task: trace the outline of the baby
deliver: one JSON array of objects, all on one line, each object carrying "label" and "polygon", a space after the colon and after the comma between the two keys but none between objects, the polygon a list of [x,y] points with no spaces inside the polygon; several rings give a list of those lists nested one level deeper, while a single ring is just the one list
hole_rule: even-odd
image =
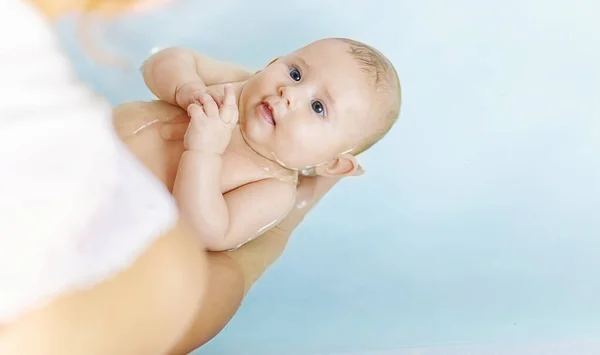
[{"label": "baby", "polygon": [[400,85],[397,74],[390,61],[375,49],[356,41],[336,38],[316,41],[288,55],[273,60],[267,67],[244,80],[227,84],[221,92],[207,87],[239,77],[241,72],[219,70],[219,62],[177,47],[160,51],[149,58],[142,68],[146,84],[158,98],[186,109],[191,119],[184,137],[185,151],[181,158],[173,191],[182,213],[190,222],[209,250],[217,251],[235,248],[260,235],[283,219],[295,204],[298,174],[320,175],[329,177],[356,176],[364,173],[355,157],[372,146],[388,132],[398,117],[400,106]]}]

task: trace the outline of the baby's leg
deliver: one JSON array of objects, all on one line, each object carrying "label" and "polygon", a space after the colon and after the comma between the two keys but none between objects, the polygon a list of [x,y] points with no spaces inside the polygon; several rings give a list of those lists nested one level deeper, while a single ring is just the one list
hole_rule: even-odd
[{"label": "baby's leg", "polygon": [[128,355],[157,355],[166,353],[180,338],[194,319],[203,296],[207,274],[205,258],[197,239],[180,223],[171,232],[159,239],[128,269],[90,289],[70,293],[56,299],[51,303],[22,317],[17,321],[0,328],[0,354],[95,355],[117,354]]}]

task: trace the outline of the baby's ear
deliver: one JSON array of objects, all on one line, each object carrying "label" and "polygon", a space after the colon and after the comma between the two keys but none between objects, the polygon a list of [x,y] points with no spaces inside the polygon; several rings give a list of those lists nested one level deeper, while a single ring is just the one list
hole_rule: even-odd
[{"label": "baby's ear", "polygon": [[335,177],[358,176],[362,175],[366,172],[358,163],[355,157],[351,154],[347,153],[334,159],[327,164],[316,169],[317,174],[322,176]]}]

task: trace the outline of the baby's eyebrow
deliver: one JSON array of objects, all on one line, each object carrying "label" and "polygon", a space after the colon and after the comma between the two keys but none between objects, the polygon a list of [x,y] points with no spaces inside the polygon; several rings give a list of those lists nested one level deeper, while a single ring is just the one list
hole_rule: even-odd
[{"label": "baby's eyebrow", "polygon": [[311,68],[310,66],[302,57],[298,56],[297,59],[299,63],[300,61],[301,66],[307,69],[308,70],[312,69]]},{"label": "baby's eyebrow", "polygon": [[324,90],[324,94],[327,100],[333,105],[335,105],[335,100],[333,99],[333,95],[331,95],[331,94],[327,87],[325,87]]}]

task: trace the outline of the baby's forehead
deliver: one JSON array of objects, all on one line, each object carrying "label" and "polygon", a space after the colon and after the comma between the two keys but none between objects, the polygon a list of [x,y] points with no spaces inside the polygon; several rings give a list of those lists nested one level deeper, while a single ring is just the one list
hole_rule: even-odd
[{"label": "baby's forehead", "polygon": [[310,81],[324,87],[335,103],[338,116],[342,116],[344,123],[354,126],[362,126],[363,121],[375,107],[378,95],[371,75],[367,73],[351,54],[349,46],[342,41],[330,40],[322,40],[308,45],[292,53],[289,57],[307,71],[305,77]]},{"label": "baby's forehead", "polygon": [[344,71],[347,75],[349,71],[359,71],[360,68],[349,52],[348,45],[342,42],[334,41],[320,41],[299,49],[292,54],[292,56],[303,61],[311,67],[317,69],[325,70]]},{"label": "baby's forehead", "polygon": [[310,81],[316,81],[321,85],[325,86],[332,96],[352,96],[352,102],[346,104],[346,106],[355,106],[350,104],[355,102],[357,94],[365,99],[375,93],[376,89],[370,77],[356,61],[347,50],[347,46],[343,45],[342,48],[324,48],[308,46],[294,53],[290,56],[292,60],[298,62],[302,69],[306,71],[303,76]]}]

